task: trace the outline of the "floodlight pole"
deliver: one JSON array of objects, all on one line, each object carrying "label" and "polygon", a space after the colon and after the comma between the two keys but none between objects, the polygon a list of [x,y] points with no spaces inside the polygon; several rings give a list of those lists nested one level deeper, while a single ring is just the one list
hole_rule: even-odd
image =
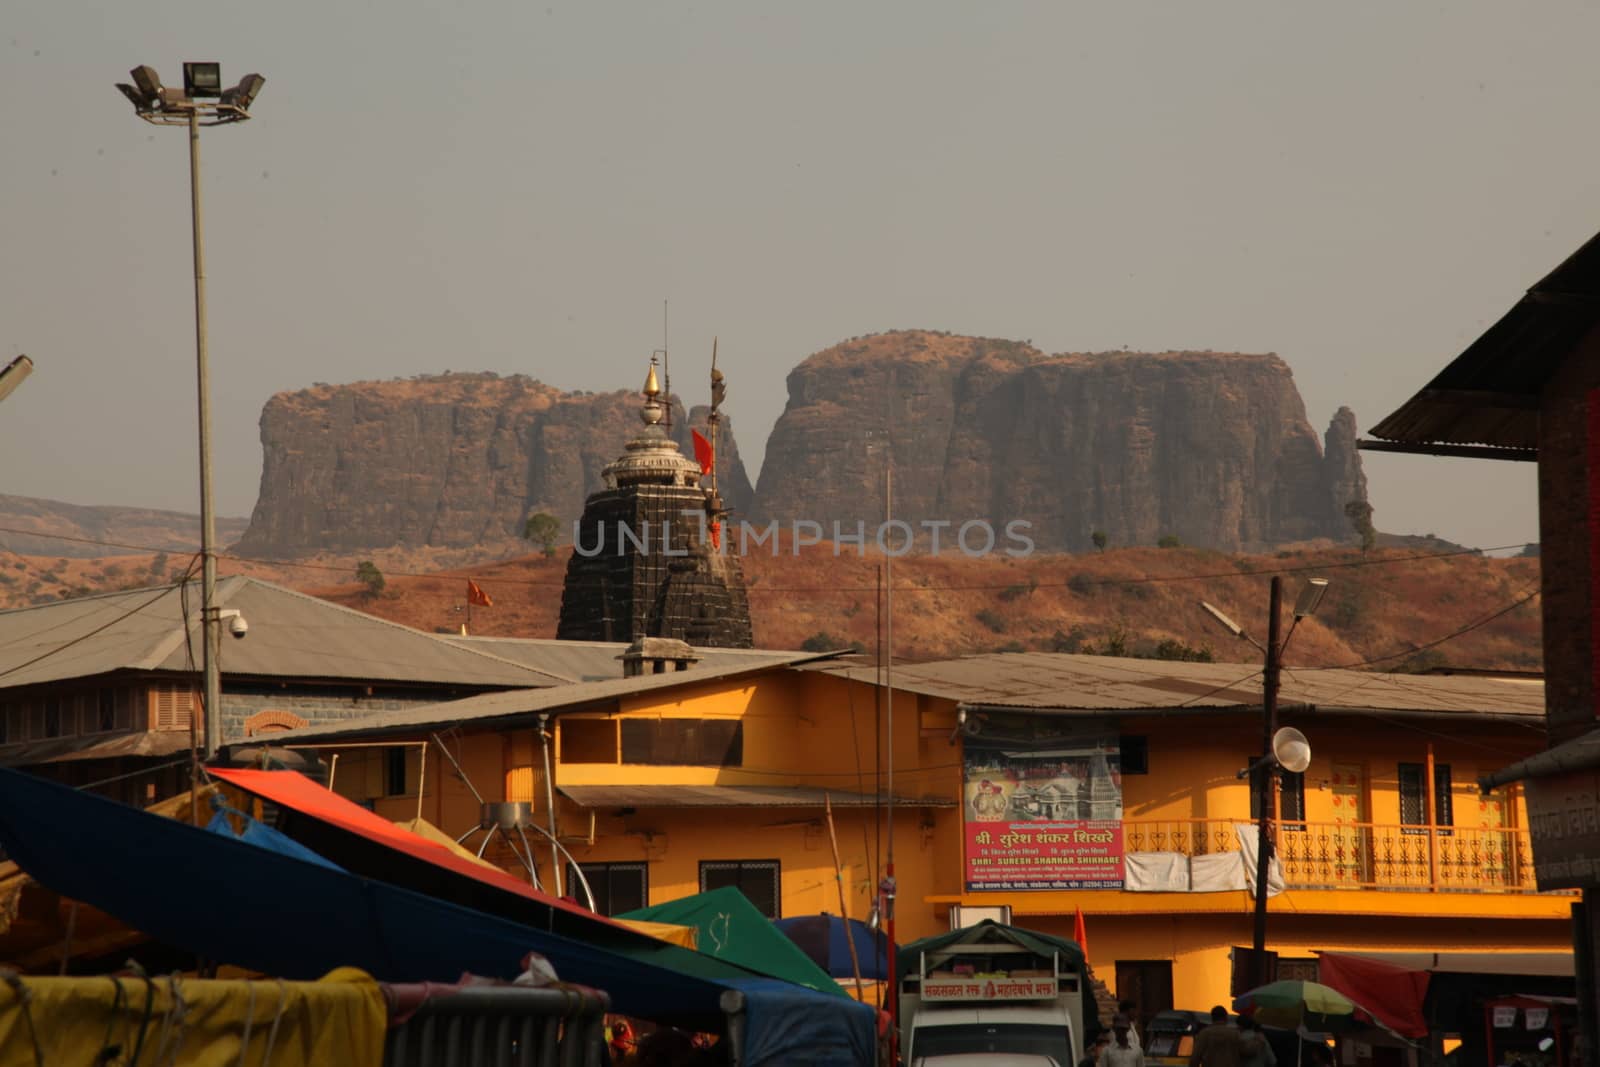
[{"label": "floodlight pole", "polygon": [[1273,747],[1273,738],[1277,728],[1277,708],[1283,643],[1280,639],[1280,620],[1282,589],[1281,577],[1274,575],[1271,580],[1266,658],[1263,679],[1263,755],[1257,766],[1255,783],[1259,799],[1253,935],[1253,956],[1255,963],[1255,986],[1267,984],[1270,974],[1265,954],[1267,919],[1268,882],[1272,852],[1271,823],[1273,786],[1276,775],[1276,760]]},{"label": "floodlight pole", "polygon": [[187,125],[189,143],[195,310],[198,417],[200,472],[202,593],[201,612],[204,736],[199,747],[207,759],[215,754],[221,742],[220,610],[215,601],[216,571],[215,527],[211,469],[209,384],[199,144],[199,127],[247,120],[249,107],[265,82],[259,74],[247,74],[234,89],[221,89],[220,68],[216,63],[185,63],[184,90],[164,88],[152,67],[140,66],[130,72],[134,84],[118,84],[117,88],[134,106],[139,118],[156,125]]},{"label": "floodlight pole", "polygon": [[200,166],[199,110],[191,107],[187,115],[191,185],[200,475],[202,582],[203,703],[204,721],[203,751],[207,759],[214,755],[220,742],[220,620],[214,601],[216,577],[215,532],[212,484],[209,384]]}]

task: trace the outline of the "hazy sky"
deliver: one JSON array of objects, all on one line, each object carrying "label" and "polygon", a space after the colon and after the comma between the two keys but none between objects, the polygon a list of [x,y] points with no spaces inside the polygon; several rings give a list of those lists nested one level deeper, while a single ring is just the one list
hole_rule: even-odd
[{"label": "hazy sky", "polygon": [[[731,3],[91,2],[9,0],[1,27],[0,357],[30,353],[38,370],[0,409],[1,491],[85,503],[198,509],[187,154],[183,132],[144,125],[112,86],[140,62],[178,83],[183,59],[220,59],[227,83],[252,70],[268,78],[251,121],[202,136],[218,513],[249,514],[260,477],[259,409],[275,390],[454,369],[528,373],[560,387],[600,390],[638,385],[669,299],[675,387],[697,402],[713,333],[720,334],[740,446],[753,468],[785,399],[784,375],[803,356],[853,335],[911,326],[1032,341],[1045,351],[1192,348],[1279,352],[1292,367],[1319,434],[1337,405],[1353,406],[1363,431],[1398,405],[1600,226],[1600,143],[1588,133],[1600,93],[1600,8],[1580,3],[996,3]],[[1378,526],[1497,546],[1537,537],[1532,465],[1367,455]]]}]

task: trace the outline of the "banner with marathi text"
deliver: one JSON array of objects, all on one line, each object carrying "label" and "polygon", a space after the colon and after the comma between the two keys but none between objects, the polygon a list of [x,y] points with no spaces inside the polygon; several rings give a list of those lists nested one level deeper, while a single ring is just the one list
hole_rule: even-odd
[{"label": "banner with marathi text", "polygon": [[1122,794],[1118,737],[1073,741],[1045,749],[1012,750],[969,737],[964,751],[964,852],[965,882],[967,891],[1004,890],[1121,889],[1123,885]]}]

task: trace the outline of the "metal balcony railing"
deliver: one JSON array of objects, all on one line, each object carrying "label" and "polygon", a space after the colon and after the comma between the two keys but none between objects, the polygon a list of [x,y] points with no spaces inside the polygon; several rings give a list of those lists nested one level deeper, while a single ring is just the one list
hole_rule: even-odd
[{"label": "metal balcony railing", "polygon": [[[1421,826],[1373,823],[1286,821],[1274,825],[1273,836],[1286,883],[1292,888],[1371,889],[1401,891],[1537,893],[1527,829],[1504,827]],[[1124,820],[1124,846],[1127,851],[1168,851],[1193,857],[1240,850],[1236,826],[1254,824],[1240,819]]]}]

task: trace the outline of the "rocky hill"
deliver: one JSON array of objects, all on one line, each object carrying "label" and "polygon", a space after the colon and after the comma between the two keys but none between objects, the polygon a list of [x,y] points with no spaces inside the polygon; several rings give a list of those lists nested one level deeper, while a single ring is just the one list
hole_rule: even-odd
[{"label": "rocky hill", "polygon": [[[84,506],[43,499],[0,494],[0,552],[42,557],[89,558],[162,550],[183,553],[196,552],[200,539],[199,515],[143,508],[104,506]],[[219,544],[228,544],[245,530],[245,519],[218,517],[214,523]]]},{"label": "rocky hill", "polygon": [[1187,352],[1047,355],[1025,343],[900,330],[849,341],[809,357],[788,376],[788,406],[770,436],[756,498],[755,513],[771,519],[876,524],[883,519],[885,450],[894,460],[894,516],[909,522],[986,520],[998,529],[1011,520],[1026,520],[1040,549],[1086,551],[1098,530],[1114,545],[1151,545],[1168,536],[1184,543],[1235,552],[1322,538],[1348,541],[1355,535],[1343,507],[1366,496],[1352,412],[1342,408],[1319,443],[1287,365],[1275,355]]},{"label": "rocky hill", "polygon": [[[529,513],[546,510],[561,519],[565,530],[581,513],[586,496],[601,486],[600,472],[639,430],[639,394],[628,390],[602,394],[564,392],[522,375],[447,374],[395,381],[329,385],[274,396],[264,408],[260,423],[264,462],[258,502],[237,551],[244,555],[281,558],[391,546],[494,547],[514,541]],[[734,509],[747,510],[754,494],[738,453],[730,419],[724,418],[719,463],[723,496]],[[703,407],[687,412],[674,400],[673,433],[688,454],[689,426],[705,431]]]}]

